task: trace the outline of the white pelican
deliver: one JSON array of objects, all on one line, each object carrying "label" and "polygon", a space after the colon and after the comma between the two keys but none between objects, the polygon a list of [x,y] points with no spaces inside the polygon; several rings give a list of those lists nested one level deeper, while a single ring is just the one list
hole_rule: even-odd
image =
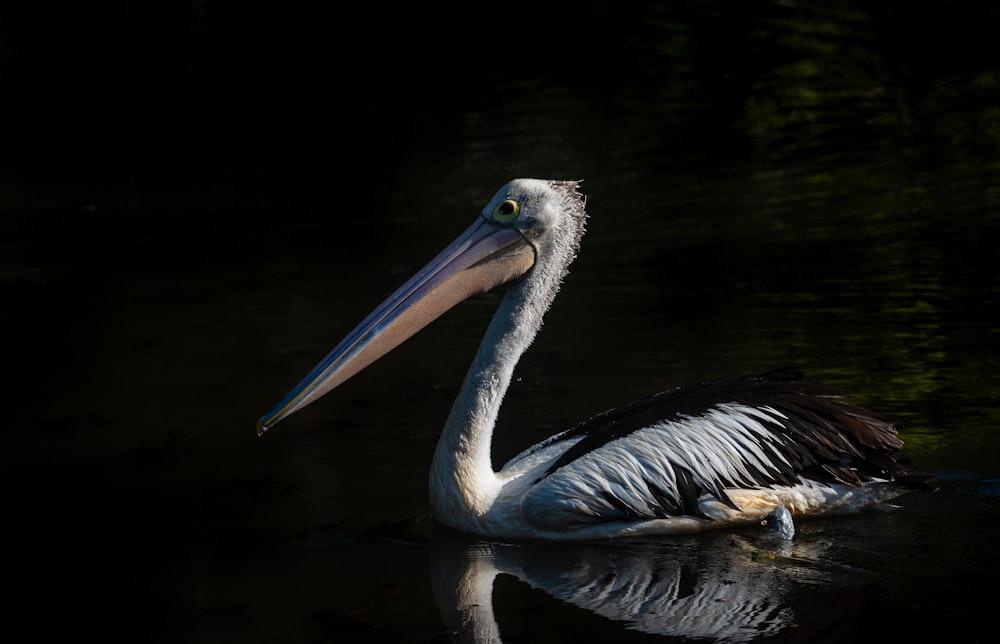
[{"label": "white pelican", "polygon": [[802,374],[789,368],[748,376],[722,384],[679,387],[600,414],[517,455],[498,472],[491,465],[491,437],[500,406],[518,360],[534,338],[576,254],[585,226],[585,202],[576,182],[517,179],[501,187],[466,231],[368,316],[273,409],[258,421],[258,434],[332,390],[467,297],[509,284],[458,394],[439,439],[430,472],[430,504],[436,520],[464,532],[500,538],[584,539],[632,535],[682,533],[739,523],[755,523],[779,506],[798,516],[851,512],[890,498],[925,480],[893,457],[902,444],[893,427],[869,411],[837,401],[840,391],[802,379]]}]

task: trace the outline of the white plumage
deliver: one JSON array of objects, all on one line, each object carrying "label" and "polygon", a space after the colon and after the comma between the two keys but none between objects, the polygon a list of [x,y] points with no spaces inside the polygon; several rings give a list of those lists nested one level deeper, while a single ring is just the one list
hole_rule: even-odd
[{"label": "white plumage", "polygon": [[796,370],[782,369],[721,384],[680,387],[598,415],[525,451],[495,473],[490,456],[491,434],[515,365],[534,338],[578,248],[586,217],[577,182],[516,180],[500,188],[471,227],[364,320],[257,425],[260,432],[339,385],[463,299],[503,284],[510,285],[484,337],[442,432],[431,468],[430,503],[436,519],[459,530],[497,537],[585,538],[683,532],[758,520],[779,506],[798,516],[854,511],[902,493],[907,485],[922,485],[929,477],[911,471],[894,457],[901,444],[894,429],[869,411],[839,402],[840,391],[804,380]]}]

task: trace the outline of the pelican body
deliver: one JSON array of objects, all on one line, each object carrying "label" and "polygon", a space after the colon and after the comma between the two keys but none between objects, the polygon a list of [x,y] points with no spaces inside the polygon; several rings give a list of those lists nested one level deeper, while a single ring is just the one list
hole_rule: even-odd
[{"label": "pelican body", "polygon": [[467,297],[504,285],[509,286],[486,332],[444,426],[430,467],[430,506],[437,521],[461,531],[498,538],[586,539],[634,535],[684,533],[729,525],[758,522],[779,507],[797,516],[852,512],[893,497],[924,481],[894,456],[902,445],[893,427],[867,410],[844,403],[838,390],[805,380],[798,370],[781,369],[722,383],[679,387],[600,414],[521,452],[497,472],[490,461],[492,433],[516,364],[534,338],[578,250],[585,227],[585,202],[576,182],[517,179],[501,187],[466,231],[371,313],[258,423],[258,434],[334,389]]}]

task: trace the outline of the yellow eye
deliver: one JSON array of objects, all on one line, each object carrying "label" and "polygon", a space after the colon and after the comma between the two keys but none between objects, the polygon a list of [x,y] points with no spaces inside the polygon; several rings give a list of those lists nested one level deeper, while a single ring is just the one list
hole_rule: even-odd
[{"label": "yellow eye", "polygon": [[518,201],[511,199],[507,199],[496,206],[492,214],[492,218],[499,223],[509,223],[515,220],[519,213],[520,207]]}]

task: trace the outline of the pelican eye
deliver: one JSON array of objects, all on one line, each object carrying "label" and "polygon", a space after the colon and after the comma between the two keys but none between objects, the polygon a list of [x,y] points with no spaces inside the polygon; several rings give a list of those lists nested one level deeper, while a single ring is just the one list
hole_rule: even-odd
[{"label": "pelican eye", "polygon": [[492,214],[493,219],[500,223],[509,223],[515,220],[519,214],[520,206],[516,200],[508,199],[502,202],[495,207]]}]

